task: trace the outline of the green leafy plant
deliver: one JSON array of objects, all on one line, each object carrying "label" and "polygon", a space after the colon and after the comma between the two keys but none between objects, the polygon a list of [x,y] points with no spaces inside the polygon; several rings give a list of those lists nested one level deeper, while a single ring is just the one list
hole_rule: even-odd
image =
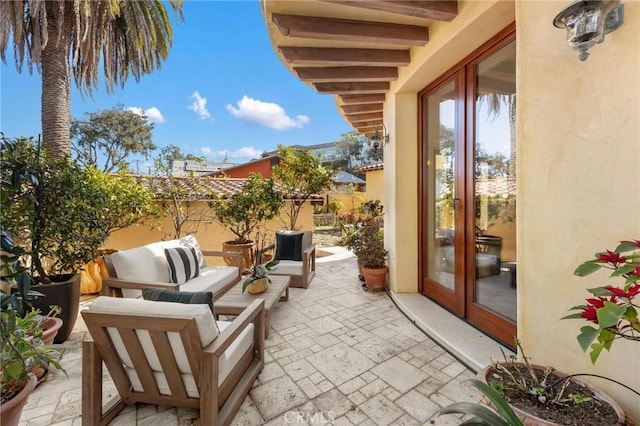
[{"label": "green leafy plant", "polygon": [[274,269],[279,263],[279,261],[275,259],[265,263],[260,263],[261,260],[265,251],[269,245],[267,239],[266,232],[258,232],[254,238],[255,246],[255,251],[253,255],[253,265],[250,267],[245,269],[244,271],[247,275],[243,282],[242,292],[244,293],[246,289],[249,285],[257,280],[266,278],[270,284],[271,282],[267,274]]},{"label": "green leafy plant", "polygon": [[363,220],[356,225],[349,233],[346,238],[346,245],[355,255],[362,264],[363,267],[375,269],[386,267],[386,260],[389,252],[384,248],[384,242],[382,226],[383,222],[383,207],[378,199],[364,203],[362,207]]},{"label": "green leafy plant", "polygon": [[289,230],[297,230],[296,225],[299,214],[303,206],[309,198],[322,193],[329,189],[333,183],[334,169],[323,166],[319,158],[314,156],[308,151],[296,151],[292,148],[278,145],[278,154],[282,157],[282,161],[272,169],[273,179],[286,197],[291,200],[283,214],[283,221]]},{"label": "green leafy plant", "polygon": [[517,416],[501,395],[496,390],[477,379],[470,379],[463,382],[476,388],[493,404],[497,411],[490,408],[485,404],[480,403],[462,402],[456,402],[440,410],[439,415],[448,414],[462,414],[472,416],[469,420],[463,422],[461,425],[511,426],[524,426],[524,424]]},{"label": "green leafy plant", "polygon": [[596,253],[595,258],[584,262],[575,269],[574,274],[583,277],[602,269],[607,269],[611,271],[610,277],[622,280],[623,284],[618,286],[606,285],[588,289],[593,297],[587,298],[585,304],[572,307],[570,311],[578,311],[564,317],[563,319],[583,319],[595,324],[597,328],[590,325],[581,327],[577,340],[584,352],[590,349],[590,358],[594,365],[603,349],[609,351],[616,339],[623,339],[640,342],[640,320],[637,312],[640,307],[636,299],[640,294],[640,240],[623,241],[612,251]]},{"label": "green leafy plant", "polygon": [[271,179],[266,179],[257,173],[251,173],[241,190],[232,197],[227,199],[219,199],[211,203],[218,222],[229,229],[236,236],[235,243],[247,243],[251,241],[250,237],[260,225],[278,216],[284,203],[282,193],[277,190],[274,183]]},{"label": "green leafy plant", "polygon": [[22,251],[20,256],[28,267],[28,273],[36,282],[45,284],[55,281],[58,276],[77,272],[85,263],[94,258],[100,245],[105,241],[108,234],[109,224],[104,215],[103,207],[107,205],[111,195],[92,178],[92,173],[66,158],[60,159],[50,159],[41,151],[40,145],[31,138],[6,139],[3,135],[0,149],[0,173],[2,177],[0,221],[2,230],[9,232]]},{"label": "green leafy plant", "polygon": [[1,402],[4,403],[12,398],[22,389],[24,382],[35,367],[39,365],[46,369],[51,365],[65,372],[59,363],[61,352],[59,345],[45,345],[42,341],[42,322],[46,318],[35,311],[28,312],[24,317],[19,316],[14,309],[0,311],[0,366]]}]

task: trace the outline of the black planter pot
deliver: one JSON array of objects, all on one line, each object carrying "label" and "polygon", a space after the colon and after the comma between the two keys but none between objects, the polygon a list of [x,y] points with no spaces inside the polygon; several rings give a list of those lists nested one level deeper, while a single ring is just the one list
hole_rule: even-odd
[{"label": "black planter pot", "polygon": [[45,295],[36,299],[33,303],[34,308],[38,308],[44,314],[48,313],[52,304],[61,307],[61,313],[57,316],[63,320],[63,325],[58,332],[54,340],[55,344],[63,343],[67,340],[74,326],[78,316],[80,296],[80,274],[69,275],[67,280],[50,284],[33,286],[32,289]]}]

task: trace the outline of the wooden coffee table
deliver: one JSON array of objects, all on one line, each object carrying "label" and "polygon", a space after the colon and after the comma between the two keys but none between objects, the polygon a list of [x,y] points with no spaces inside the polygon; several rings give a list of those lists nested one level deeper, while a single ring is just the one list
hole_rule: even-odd
[{"label": "wooden coffee table", "polygon": [[214,301],[214,308],[216,315],[238,315],[250,304],[258,298],[264,300],[265,320],[265,339],[269,335],[269,313],[271,308],[279,301],[288,301],[289,293],[290,276],[270,276],[271,283],[265,292],[258,294],[251,294],[247,292],[242,292],[243,281],[242,280],[221,296],[218,300]]}]

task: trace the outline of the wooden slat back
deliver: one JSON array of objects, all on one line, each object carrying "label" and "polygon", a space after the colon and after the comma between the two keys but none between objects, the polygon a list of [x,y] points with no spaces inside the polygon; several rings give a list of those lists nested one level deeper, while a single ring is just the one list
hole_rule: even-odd
[{"label": "wooden slat back", "polygon": [[183,319],[156,317],[149,317],[99,313],[88,311],[83,311],[82,316],[94,340],[95,344],[109,371],[120,394],[126,400],[135,401],[136,398],[122,360],[116,349],[108,330],[110,328],[115,329],[122,339],[125,347],[144,390],[144,394],[148,397],[160,397],[160,392],[152,370],[144,351],[137,331],[142,330],[148,331],[155,350],[168,383],[172,398],[183,399],[188,399],[185,384],[169,342],[168,333],[174,332],[179,334],[194,378],[198,389],[200,389],[200,381],[199,374],[202,358],[202,347],[195,319]]}]

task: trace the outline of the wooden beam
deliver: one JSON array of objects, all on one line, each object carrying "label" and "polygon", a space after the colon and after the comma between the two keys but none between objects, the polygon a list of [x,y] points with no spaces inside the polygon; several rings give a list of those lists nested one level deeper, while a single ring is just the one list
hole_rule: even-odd
[{"label": "wooden beam", "polygon": [[316,67],[294,68],[294,70],[300,79],[307,82],[316,83],[345,82],[371,82],[392,81],[397,79],[398,75],[398,71],[396,67],[367,67],[361,66],[359,67]]},{"label": "wooden beam", "polygon": [[408,1],[404,0],[321,0],[321,1],[381,11],[397,14],[448,22],[454,19],[458,14],[457,0]]},{"label": "wooden beam", "polygon": [[384,93],[388,91],[390,86],[388,82],[366,82],[362,83],[352,82],[336,82],[334,83],[315,83],[316,90],[321,93],[346,94],[367,94]]},{"label": "wooden beam", "polygon": [[343,105],[342,108],[343,112],[348,115],[367,113],[375,112],[379,112],[383,111],[383,103],[376,103],[374,104],[365,104]]},{"label": "wooden beam", "polygon": [[336,65],[347,66],[405,66],[410,64],[410,50],[376,49],[336,48],[296,47],[288,47],[282,46],[277,48],[281,53],[287,62],[296,65],[332,66]]},{"label": "wooden beam", "polygon": [[383,113],[381,112],[376,112],[374,113],[361,114],[351,115],[347,115],[345,116],[349,122],[354,123],[364,122],[367,121],[381,119],[383,118]]},{"label": "wooden beam", "polygon": [[273,13],[272,20],[284,36],[316,39],[374,43],[405,46],[424,46],[429,40],[428,28],[421,26],[351,20],[332,18],[279,14]]},{"label": "wooden beam", "polygon": [[348,95],[350,94],[340,95],[343,105],[364,104],[379,103],[385,101],[385,94],[365,94],[361,95],[357,94]]},{"label": "wooden beam", "polygon": [[381,119],[366,121],[354,123],[350,123],[356,128],[356,124],[358,129],[362,128],[365,129],[368,127],[372,127],[380,129],[382,129],[383,123],[382,117]]}]

